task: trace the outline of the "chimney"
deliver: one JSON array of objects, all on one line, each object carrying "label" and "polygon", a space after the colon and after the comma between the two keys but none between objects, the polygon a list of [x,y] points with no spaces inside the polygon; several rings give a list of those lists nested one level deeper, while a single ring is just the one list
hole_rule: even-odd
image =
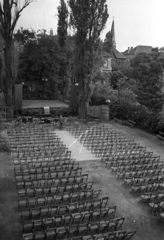
[{"label": "chimney", "polygon": [[51,27],[50,32],[50,36],[53,36],[53,29]]},{"label": "chimney", "polygon": [[129,46],[128,49],[128,55],[130,52],[131,48]]}]

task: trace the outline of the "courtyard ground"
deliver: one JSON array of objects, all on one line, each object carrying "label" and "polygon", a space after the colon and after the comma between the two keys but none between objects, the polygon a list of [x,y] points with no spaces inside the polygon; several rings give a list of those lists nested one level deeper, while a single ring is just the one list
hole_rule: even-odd
[{"label": "courtyard ground", "polygon": [[[135,240],[164,240],[164,225],[159,220],[159,218],[150,214],[150,209],[146,206],[140,203],[140,198],[129,193],[129,188],[123,185],[121,180],[117,180],[115,174],[111,174],[110,169],[108,169],[98,160],[97,160],[92,156],[92,160],[88,161],[80,161],[80,164],[83,168],[83,173],[89,173],[89,180],[94,181],[94,189],[101,189],[101,197],[109,196],[109,205],[117,205],[117,216],[126,218],[122,229],[137,230],[137,234],[132,238]],[[15,184],[13,166],[9,154],[4,153],[0,153],[0,240],[21,240],[22,238],[21,234],[22,228],[20,217],[17,207],[18,204],[17,191]],[[108,125],[113,128],[138,142],[143,146],[146,146],[148,151],[153,151],[155,155],[160,155],[162,160],[164,161],[164,141],[159,141],[156,137],[141,130],[120,125],[114,122],[110,122]],[[70,137],[70,143],[68,138],[66,144],[71,144],[73,138]],[[79,155],[79,148],[75,148],[75,153],[77,150]],[[62,139],[64,142],[64,133]],[[62,130],[60,134],[62,135]]]}]

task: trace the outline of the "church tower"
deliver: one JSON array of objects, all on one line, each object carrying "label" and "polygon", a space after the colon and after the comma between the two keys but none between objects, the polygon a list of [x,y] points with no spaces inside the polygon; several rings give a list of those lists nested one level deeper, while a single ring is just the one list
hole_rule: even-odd
[{"label": "church tower", "polygon": [[112,41],[113,48],[117,49],[116,48],[116,44],[115,33],[115,29],[114,18],[113,20],[111,29]]}]

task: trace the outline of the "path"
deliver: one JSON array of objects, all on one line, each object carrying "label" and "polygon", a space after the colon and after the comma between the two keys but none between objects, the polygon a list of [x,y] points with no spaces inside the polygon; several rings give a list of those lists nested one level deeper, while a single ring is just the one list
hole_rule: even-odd
[{"label": "path", "polygon": [[78,140],[78,139],[73,136],[68,132],[64,130],[55,130],[55,133],[60,137],[63,142],[67,147],[70,152],[71,150],[71,158],[76,159],[76,161],[87,161],[94,160],[98,160],[100,159],[96,158],[94,154],[93,154],[84,147]]}]

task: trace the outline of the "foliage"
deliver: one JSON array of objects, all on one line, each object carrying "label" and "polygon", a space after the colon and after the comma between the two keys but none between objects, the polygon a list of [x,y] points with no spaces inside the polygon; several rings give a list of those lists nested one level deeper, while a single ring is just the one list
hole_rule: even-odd
[{"label": "foliage", "polygon": [[4,132],[7,128],[8,127],[4,122],[0,121],[0,152],[9,152],[10,150],[9,144],[6,138],[6,134]]},{"label": "foliage", "polygon": [[27,90],[30,89],[30,97],[35,97],[44,99],[47,98],[53,98],[58,92],[59,87],[61,83],[58,77],[58,73],[60,68],[60,64],[59,66],[61,56],[57,38],[54,36],[46,35],[45,32],[35,33],[32,29],[32,38],[30,37],[24,44],[23,51],[20,55],[20,62],[18,74],[18,81],[24,82]]},{"label": "foliage", "polygon": [[114,90],[118,90],[119,84],[119,80],[124,77],[123,76],[122,72],[118,70],[119,71],[112,71],[111,76],[110,83],[111,81],[111,86]]},{"label": "foliage", "polygon": [[66,45],[67,34],[68,22],[68,10],[66,4],[64,0],[60,0],[60,6],[58,8],[58,28],[57,28],[59,44],[61,49],[65,49]]},{"label": "foliage", "polygon": [[113,46],[113,36],[111,32],[110,30],[106,35],[103,45],[104,52],[105,51],[109,53],[111,53],[111,50]]},{"label": "foliage", "polygon": [[146,106],[149,110],[154,112],[157,113],[161,111],[163,100],[163,94],[161,90],[163,86],[163,81],[162,77],[164,64],[164,58],[160,58],[160,54],[158,50],[159,49],[154,49],[151,54],[147,54],[145,53],[139,54],[131,61],[131,65],[132,69],[131,76],[137,80],[138,88],[136,92],[138,96],[138,100],[140,104]]},{"label": "foliage", "polygon": [[68,80],[68,65],[69,57],[67,53],[67,37],[68,19],[68,10],[66,4],[64,0],[60,0],[60,5],[58,8],[58,30],[57,28],[58,34],[58,41],[60,48],[61,53],[60,54],[60,63],[59,78],[62,82],[61,87],[61,91],[63,94],[63,101],[65,101],[66,90],[68,90],[69,81]]},{"label": "foliage", "polygon": [[111,88],[109,84],[107,83],[103,83],[99,81],[100,82],[96,82],[94,88],[91,100],[91,105],[102,105],[106,104],[106,100],[109,99],[109,95]]},{"label": "foliage", "polygon": [[28,30],[30,29],[25,29],[21,27],[22,28],[18,29],[14,35],[14,40],[18,42],[20,47],[22,44],[23,46],[29,41],[36,38],[36,32],[32,29]]},{"label": "foliage", "polygon": [[4,0],[0,2],[0,25],[1,25],[0,29],[0,33],[3,39],[4,45],[4,52],[5,76],[3,80],[3,86],[6,97],[6,101],[9,107],[9,114],[11,118],[13,115],[13,107],[12,90],[13,84],[12,65],[12,61],[13,55],[12,51],[13,43],[13,33],[15,29],[16,24],[22,12],[32,1],[33,0],[24,0],[20,5],[20,1],[16,0]]},{"label": "foliage", "polygon": [[94,73],[93,68],[94,70],[95,61],[97,65],[97,57],[96,57],[99,44],[99,37],[101,33],[105,26],[108,16],[108,12],[106,2],[106,0],[98,0],[94,1],[88,0],[69,0],[68,2],[70,9],[70,25],[74,31],[75,35],[75,56],[74,60],[75,62],[74,67],[75,65],[75,76],[79,85],[79,117],[84,119],[86,114],[85,109],[85,105],[88,100],[90,82],[92,81]]}]

